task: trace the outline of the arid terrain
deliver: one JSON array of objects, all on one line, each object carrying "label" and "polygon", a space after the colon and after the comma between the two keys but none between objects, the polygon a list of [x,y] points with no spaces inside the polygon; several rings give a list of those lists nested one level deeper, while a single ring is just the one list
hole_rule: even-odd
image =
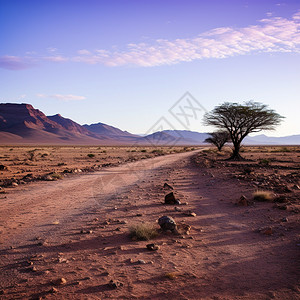
[{"label": "arid terrain", "polygon": [[[0,299],[299,299],[299,271],[300,147],[245,147],[241,153],[245,161],[226,161],[230,154],[228,148],[219,153],[210,147],[192,148],[110,147],[7,147],[0,148],[2,169],[0,173],[1,186],[0,227]],[[153,230],[158,235],[147,241],[141,241],[130,237],[129,232],[133,226],[154,226]],[[162,216],[170,216],[176,221],[179,231],[162,230],[156,221]],[[164,204],[165,195],[173,191],[180,204]],[[263,191],[262,198],[254,198],[253,193]],[[154,243],[152,251],[146,248],[149,243]]]},{"label": "arid terrain", "polygon": [[190,147],[114,147],[80,146],[0,146],[0,186],[5,187],[18,186],[16,185],[40,180],[53,181],[72,174],[94,171],[113,166],[117,166],[121,164],[163,155],[188,151],[196,148]]}]

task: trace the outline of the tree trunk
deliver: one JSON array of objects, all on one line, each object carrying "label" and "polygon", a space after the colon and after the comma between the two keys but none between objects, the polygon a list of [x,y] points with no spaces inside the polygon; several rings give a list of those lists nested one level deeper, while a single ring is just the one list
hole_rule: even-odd
[{"label": "tree trunk", "polygon": [[240,154],[240,144],[238,143],[233,145],[235,146],[234,147],[232,155],[231,155],[230,159],[235,160],[243,160],[243,158]]}]

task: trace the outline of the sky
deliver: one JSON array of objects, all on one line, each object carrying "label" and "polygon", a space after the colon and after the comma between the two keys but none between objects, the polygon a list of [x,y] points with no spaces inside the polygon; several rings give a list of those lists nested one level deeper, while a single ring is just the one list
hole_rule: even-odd
[{"label": "sky", "polygon": [[272,136],[300,134],[300,0],[294,0],[205,0],[96,0],[0,0],[0,103],[28,103],[48,115],[60,114],[81,124],[105,123],[133,133],[143,134],[160,129],[184,129],[202,132],[212,130],[203,125],[202,118],[205,112],[226,101],[243,103],[251,100],[263,103],[285,117],[284,122],[273,132],[262,132]]}]

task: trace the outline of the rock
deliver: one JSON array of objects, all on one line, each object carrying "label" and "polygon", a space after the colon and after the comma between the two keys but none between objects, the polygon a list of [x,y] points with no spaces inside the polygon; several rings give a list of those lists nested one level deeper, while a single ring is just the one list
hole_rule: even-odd
[{"label": "rock", "polygon": [[287,205],[285,204],[282,205],[276,204],[272,207],[283,210],[287,210]]},{"label": "rock", "polygon": [[248,200],[246,196],[242,195],[238,201],[237,200],[236,205],[241,206],[248,206],[250,205],[250,201]]},{"label": "rock", "polygon": [[179,200],[175,198],[175,196],[173,192],[170,193],[165,196],[165,204],[174,204],[172,205],[176,204],[179,205],[181,204]]},{"label": "rock", "polygon": [[161,229],[165,231],[169,230],[173,232],[173,231],[177,230],[177,226],[175,220],[171,217],[167,216],[163,216],[159,218],[158,223],[160,225]]},{"label": "rock", "polygon": [[13,187],[17,187],[18,185],[18,183],[14,182],[12,182],[11,185]]},{"label": "rock", "polygon": [[182,209],[176,206],[174,209],[176,211],[181,212],[182,210]]},{"label": "rock", "polygon": [[272,235],[273,234],[273,230],[272,227],[267,227],[263,229],[262,230],[261,232],[266,235]]},{"label": "rock", "polygon": [[167,183],[164,183],[164,184],[163,188],[167,188],[173,190],[173,187]]},{"label": "rock", "polygon": [[195,217],[197,216],[196,213],[195,213],[191,211],[188,211],[184,213],[186,216],[190,216]]},{"label": "rock", "polygon": [[288,218],[286,217],[284,217],[280,220],[283,222],[288,222]]},{"label": "rock", "polygon": [[49,293],[57,293],[58,291],[56,288],[52,287],[49,291]]},{"label": "rock", "polygon": [[63,285],[67,283],[66,279],[64,278],[60,278],[53,283],[56,285]]},{"label": "rock", "polygon": [[139,264],[146,264],[146,262],[144,260],[140,259],[137,261]]},{"label": "rock", "polygon": [[300,190],[300,189],[299,185],[296,185],[296,183],[293,187],[293,189]]},{"label": "rock", "polygon": [[155,251],[159,249],[160,247],[157,245],[153,243],[149,244],[146,245],[146,246],[148,250],[153,251]]},{"label": "rock", "polygon": [[281,195],[281,196],[276,197],[274,200],[274,202],[279,203],[287,203],[288,201],[288,200],[286,196]]},{"label": "rock", "polygon": [[5,171],[9,169],[5,166],[1,164],[0,165],[0,169],[1,171]]},{"label": "rock", "polygon": [[4,295],[5,294],[5,290],[1,289],[3,290],[0,290],[0,295]]},{"label": "rock", "polygon": [[110,280],[110,282],[108,284],[111,288],[116,289],[123,286],[123,283],[118,281],[112,280]]},{"label": "rock", "polygon": [[177,223],[177,229],[180,234],[185,234],[189,235],[191,228],[191,226],[187,224],[183,223],[179,223],[178,225]]}]

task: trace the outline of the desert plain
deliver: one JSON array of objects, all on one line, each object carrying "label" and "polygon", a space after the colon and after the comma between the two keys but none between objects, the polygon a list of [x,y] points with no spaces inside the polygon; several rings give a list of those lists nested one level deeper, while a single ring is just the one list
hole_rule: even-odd
[{"label": "desert plain", "polygon": [[[0,299],[299,299],[299,272],[300,146],[245,146],[241,153],[245,160],[239,161],[226,160],[230,155],[230,149],[226,146],[221,153],[210,147],[136,147],[38,146],[0,146],[0,256]],[[162,230],[157,222],[162,215],[172,217],[181,231]],[[132,229],[140,227],[153,230],[149,240],[140,240]],[[181,204],[164,204],[165,196],[172,192]]]}]

